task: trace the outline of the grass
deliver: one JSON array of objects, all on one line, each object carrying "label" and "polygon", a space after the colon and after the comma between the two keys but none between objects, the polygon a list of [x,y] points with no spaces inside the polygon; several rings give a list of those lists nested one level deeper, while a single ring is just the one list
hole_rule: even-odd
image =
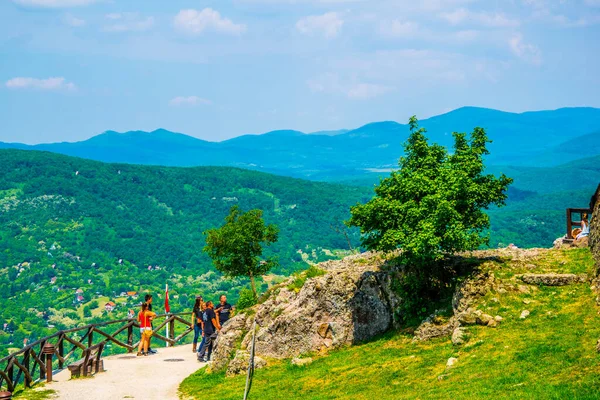
[{"label": "grass", "polygon": [[17,390],[13,395],[13,400],[42,400],[51,399],[55,398],[55,391],[48,389],[39,389],[35,390]]},{"label": "grass", "polygon": [[295,274],[295,279],[286,287],[290,290],[298,292],[304,285],[304,284],[308,279],[324,275],[325,271],[313,265],[306,270]]},{"label": "grass", "polygon": [[[448,337],[426,342],[412,342],[412,336],[396,332],[389,333],[371,342],[339,350],[315,359],[313,363],[304,367],[294,366],[287,360],[256,371],[251,392],[251,399],[463,399],[501,398],[520,399],[600,399],[600,355],[595,351],[596,342],[600,336],[600,320],[594,294],[587,283],[561,287],[528,286],[529,294],[510,289],[505,293],[492,292],[479,300],[478,308],[489,314],[502,316],[505,320],[496,328],[468,326],[469,341],[463,346],[453,346]],[[533,258],[524,260],[501,259],[483,263],[482,270],[491,269],[507,288],[523,285],[514,275],[530,272],[593,273],[593,261],[588,249],[579,250],[542,252]],[[186,379],[180,386],[181,398],[240,399],[244,390],[244,376],[227,378],[221,373],[210,374],[200,370]],[[459,358],[456,365],[448,370],[445,363],[451,357]],[[519,319],[520,313],[527,308],[531,313],[527,319]],[[209,392],[216,395],[206,397]]]}]

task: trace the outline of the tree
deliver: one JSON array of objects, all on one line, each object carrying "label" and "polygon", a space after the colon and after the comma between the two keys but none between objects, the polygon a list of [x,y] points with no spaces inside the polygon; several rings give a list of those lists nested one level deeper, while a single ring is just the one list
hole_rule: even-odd
[{"label": "tree", "polygon": [[216,268],[229,277],[246,276],[250,278],[253,294],[257,297],[255,277],[264,274],[278,264],[274,258],[262,258],[263,245],[269,246],[278,240],[278,228],[272,224],[266,225],[262,217],[262,210],[254,209],[245,213],[241,212],[238,206],[233,206],[222,227],[209,230],[205,232],[207,245],[203,249],[212,260]]},{"label": "tree", "polygon": [[382,180],[375,190],[375,197],[365,204],[360,204],[351,208],[351,217],[347,225],[361,227],[362,243],[367,249],[388,252],[401,249],[400,257],[408,271],[424,282],[433,279],[439,279],[442,271],[440,262],[447,254],[476,249],[488,242],[489,237],[483,233],[489,226],[489,216],[483,211],[491,205],[503,206],[507,197],[506,192],[512,180],[503,174],[499,177],[484,173],[484,156],[488,154],[487,144],[491,142],[482,128],[475,128],[468,139],[464,133],[454,133],[454,150],[452,154],[439,144],[429,144],[423,128],[419,128],[417,119],[413,116],[409,122],[411,133],[408,140],[404,145],[405,155],[399,159],[399,170],[393,171],[389,177]]}]

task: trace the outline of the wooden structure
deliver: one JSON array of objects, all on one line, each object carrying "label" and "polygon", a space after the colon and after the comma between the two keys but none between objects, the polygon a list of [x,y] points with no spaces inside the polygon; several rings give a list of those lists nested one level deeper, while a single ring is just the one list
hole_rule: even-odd
[{"label": "wooden structure", "polygon": [[566,238],[570,241],[574,240],[572,233],[574,227],[581,227],[581,217],[578,222],[573,220],[573,214],[581,214],[585,213],[591,216],[592,210],[589,208],[568,208],[566,212],[567,225],[566,230],[567,228]]},{"label": "wooden structure", "polygon": [[[102,355],[107,343],[111,342],[124,349],[129,353],[136,351],[139,343],[139,323],[132,319],[121,319],[59,331],[54,334],[36,341],[0,360],[0,393],[9,392],[14,392],[16,387],[21,384],[27,389],[39,381],[51,381],[53,372],[68,367],[74,375],[80,374],[86,376],[91,372],[100,372],[103,368]],[[153,337],[173,346],[179,342],[193,330],[189,319],[189,313],[158,315],[154,320],[154,326]],[[179,335],[175,337],[175,328],[177,322],[185,326]],[[159,332],[169,324],[169,337],[162,336]]]}]

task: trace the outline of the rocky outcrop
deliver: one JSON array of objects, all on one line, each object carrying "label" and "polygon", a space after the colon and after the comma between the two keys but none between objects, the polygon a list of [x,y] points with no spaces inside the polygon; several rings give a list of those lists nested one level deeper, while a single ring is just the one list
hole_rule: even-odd
[{"label": "rocky outcrop", "polygon": [[225,325],[217,341],[214,355],[213,370],[227,369],[230,374],[238,370],[251,346],[252,326],[255,318],[257,326],[255,342],[255,354],[264,359],[278,359],[295,357],[307,353],[327,351],[334,348],[367,340],[398,326],[399,320],[396,311],[401,300],[392,289],[393,277],[400,272],[388,265],[380,254],[365,253],[340,260],[321,263],[318,267],[326,271],[324,275],[307,280],[299,292],[288,289],[284,283],[274,290],[268,300],[256,306],[248,313],[237,315]]},{"label": "rocky outcrop", "polygon": [[596,261],[596,274],[600,276],[600,184],[591,200],[590,207],[593,211],[590,221],[590,228],[589,245],[592,253]]},{"label": "rocky outcrop", "polygon": [[587,277],[586,275],[564,274],[525,274],[520,276],[521,280],[525,283],[532,285],[559,286],[564,286],[573,284],[578,283],[582,283],[586,281]]}]

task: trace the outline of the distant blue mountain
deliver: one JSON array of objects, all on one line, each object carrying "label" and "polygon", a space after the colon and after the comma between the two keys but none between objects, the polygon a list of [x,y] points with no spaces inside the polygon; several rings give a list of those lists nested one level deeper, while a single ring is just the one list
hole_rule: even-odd
[{"label": "distant blue mountain", "polygon": [[[48,151],[102,161],[173,166],[191,166],[214,165],[243,167],[284,175],[321,180],[347,179],[373,169],[380,170],[395,166],[402,151],[402,143],[407,139],[409,132],[407,125],[391,121],[368,124],[357,129],[306,134],[292,130],[273,131],[260,135],[245,135],[221,142],[210,142],[161,129],[151,132],[136,131],[123,133],[109,131],[82,142],[32,145],[0,143],[0,148],[12,148]],[[552,166],[600,153],[600,109],[588,108],[566,108],[550,111],[529,112],[517,114],[482,108],[464,107],[445,114],[423,120],[419,123],[427,129],[430,140],[449,147],[453,144],[452,131],[469,132],[476,126],[484,127],[492,141],[488,164],[526,166]]]}]

